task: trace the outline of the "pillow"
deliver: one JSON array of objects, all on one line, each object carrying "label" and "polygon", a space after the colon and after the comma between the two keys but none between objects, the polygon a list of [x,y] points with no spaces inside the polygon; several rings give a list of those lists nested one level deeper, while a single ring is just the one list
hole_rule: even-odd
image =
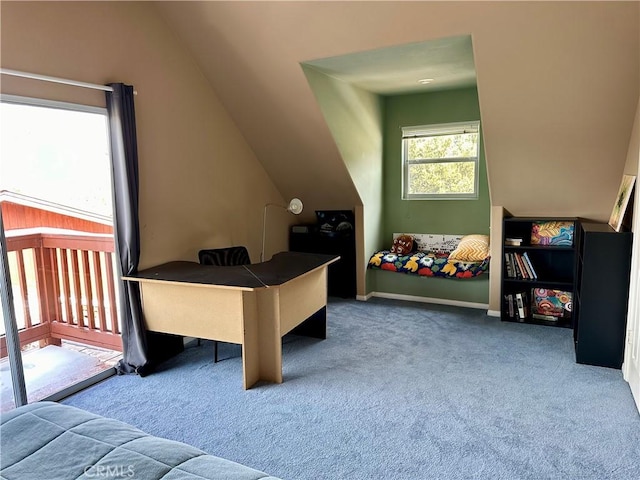
[{"label": "pillow", "polygon": [[533,222],[532,226],[531,245],[543,245],[566,246],[572,246],[573,242],[574,229],[574,225],[572,221],[548,221],[546,222]]},{"label": "pillow", "polygon": [[489,236],[474,234],[464,236],[454,251],[449,256],[449,260],[456,260],[468,262],[477,262],[482,261],[489,256]]},{"label": "pillow", "polygon": [[414,244],[414,240],[412,236],[404,234],[405,235],[400,235],[394,240],[390,251],[397,254],[402,255],[407,255],[413,251]]}]

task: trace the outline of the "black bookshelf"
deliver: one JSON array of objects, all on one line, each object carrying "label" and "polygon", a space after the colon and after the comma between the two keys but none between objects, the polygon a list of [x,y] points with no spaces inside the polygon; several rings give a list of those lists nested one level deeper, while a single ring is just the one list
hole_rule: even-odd
[{"label": "black bookshelf", "polygon": [[617,232],[605,223],[586,222],[581,224],[577,253],[576,274],[576,290],[574,300],[574,335],[576,358],[578,363],[614,368],[620,368],[623,363],[631,264],[632,233],[628,231]]},{"label": "black bookshelf", "polygon": [[[578,218],[572,217],[524,217],[506,216],[503,221],[501,289],[501,320],[506,321],[570,328],[573,326],[572,311],[572,303],[567,303],[567,308],[559,315],[545,315],[535,311],[533,303],[535,288],[567,293],[566,298],[572,299],[575,288],[576,238],[579,226]],[[571,245],[538,245],[530,243],[534,224],[541,222],[568,222],[572,224],[574,233]],[[520,244],[509,244],[509,239],[520,239]],[[521,299],[522,305],[518,308]]]}]

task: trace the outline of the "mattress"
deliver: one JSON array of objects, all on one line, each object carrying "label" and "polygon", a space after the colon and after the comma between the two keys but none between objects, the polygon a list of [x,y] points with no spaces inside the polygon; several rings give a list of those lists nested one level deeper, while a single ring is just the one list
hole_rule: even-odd
[{"label": "mattress", "polygon": [[74,407],[50,402],[41,402],[24,406],[2,414],[0,432],[1,452],[0,457],[1,467],[0,478],[4,480],[53,480],[109,478],[157,479],[170,480],[182,479],[187,480],[278,480],[274,477],[231,461],[213,456],[186,444],[152,436],[123,422],[99,416]]}]

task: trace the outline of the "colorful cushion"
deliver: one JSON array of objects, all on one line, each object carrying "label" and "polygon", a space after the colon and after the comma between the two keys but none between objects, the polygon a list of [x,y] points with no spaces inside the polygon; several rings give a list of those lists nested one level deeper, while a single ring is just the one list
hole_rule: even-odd
[{"label": "colorful cushion", "polygon": [[449,260],[456,260],[466,262],[478,262],[482,261],[489,256],[489,236],[474,234],[464,236],[457,247],[449,256]]},{"label": "colorful cushion", "polygon": [[534,288],[533,292],[532,313],[541,315],[545,315],[555,317],[570,317],[572,309],[572,293],[559,290],[539,288]]},{"label": "colorful cushion", "polygon": [[574,223],[570,221],[549,221],[547,222],[535,222],[532,224],[531,245],[543,245],[566,246],[571,246],[573,243],[574,227]]}]

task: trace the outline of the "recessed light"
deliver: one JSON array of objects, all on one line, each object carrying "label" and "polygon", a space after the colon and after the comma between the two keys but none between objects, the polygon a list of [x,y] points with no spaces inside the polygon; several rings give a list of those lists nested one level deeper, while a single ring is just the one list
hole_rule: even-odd
[{"label": "recessed light", "polygon": [[434,81],[434,79],[430,78],[426,78],[418,80],[418,83],[423,84],[428,84]]}]

